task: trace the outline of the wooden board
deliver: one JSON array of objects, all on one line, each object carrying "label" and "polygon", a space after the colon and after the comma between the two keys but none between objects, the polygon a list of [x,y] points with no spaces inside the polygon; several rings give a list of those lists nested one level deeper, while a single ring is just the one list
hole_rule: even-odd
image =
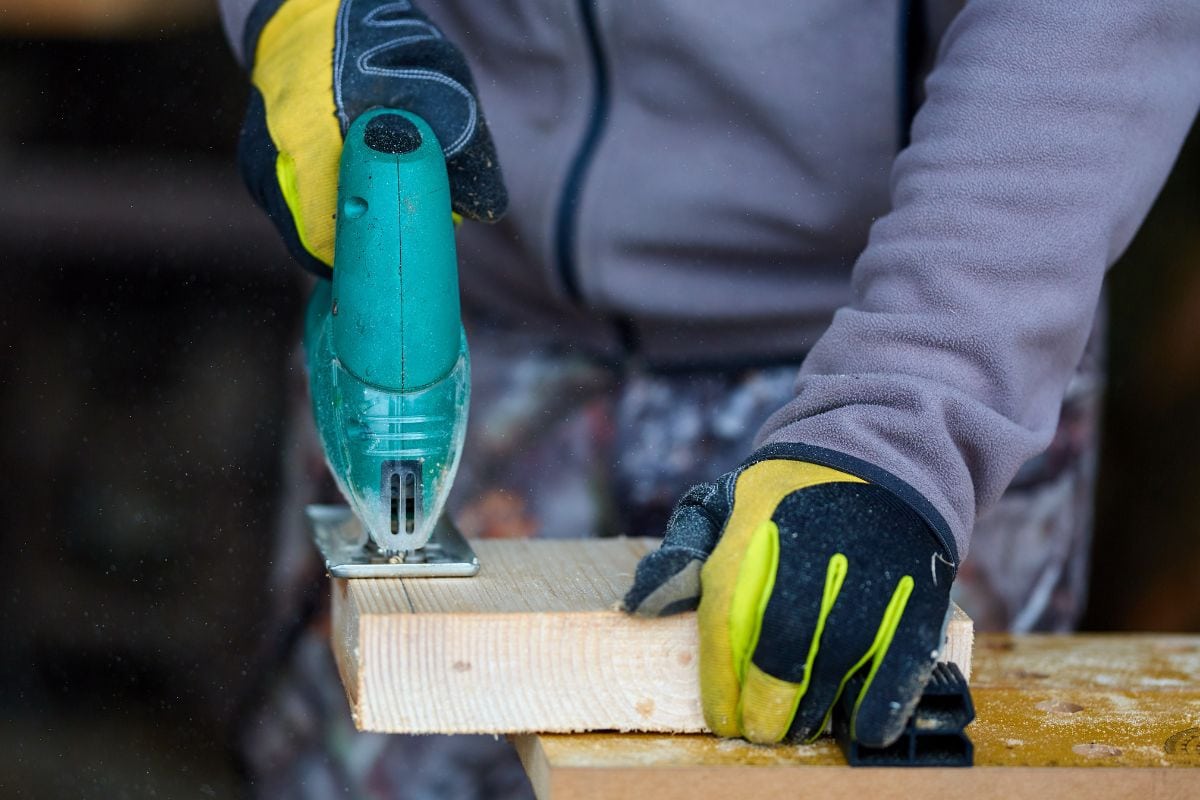
[{"label": "wooden board", "polygon": [[[502,733],[612,730],[627,731],[697,732],[706,730],[700,708],[697,664],[698,638],[694,613],[652,620],[635,619],[615,609],[630,583],[638,560],[658,543],[649,539],[606,539],[602,540],[487,540],[474,543],[483,568],[475,578],[334,580],[332,635],[335,655],[356,725],[362,730],[413,733]],[[969,674],[972,637],[971,620],[958,610],[951,622],[944,655]]]},{"label": "wooden board", "polygon": [[540,800],[584,800],[644,795],[660,800],[701,800],[732,797],[781,798],[809,797],[883,800],[918,797],[968,797],[979,800],[1019,797],[1156,798],[1200,798],[1200,742],[1200,636],[1010,636],[984,634],[978,640],[972,689],[978,717],[968,731],[977,748],[975,769],[850,769],[833,741],[827,738],[810,745],[763,747],[701,735],[674,736],[634,734],[531,735],[513,737]]}]

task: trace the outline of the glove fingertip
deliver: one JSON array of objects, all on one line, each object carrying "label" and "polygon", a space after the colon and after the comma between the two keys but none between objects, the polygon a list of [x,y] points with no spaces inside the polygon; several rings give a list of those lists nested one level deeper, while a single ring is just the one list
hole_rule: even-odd
[{"label": "glove fingertip", "polygon": [[863,746],[875,748],[883,748],[894,744],[902,734],[906,724],[916,705],[916,700],[907,704],[896,703],[896,707],[880,713],[881,709],[871,709],[864,713],[862,709],[854,716],[854,737]]},{"label": "glove fingertip", "polygon": [[690,552],[671,548],[664,548],[647,555],[638,565],[633,585],[622,600],[622,609],[629,613],[645,617],[660,617],[695,609],[700,599],[700,570],[703,562]]},{"label": "glove fingertip", "polygon": [[448,175],[451,187],[452,205],[454,211],[473,220],[490,224],[500,221],[507,211],[509,202],[508,193],[494,151],[489,141],[481,153],[463,153],[448,162]]},{"label": "glove fingertip", "polygon": [[452,203],[452,210],[465,218],[478,222],[493,224],[498,222],[506,215],[508,204],[507,196],[502,187],[497,191],[491,190],[482,195],[473,188],[469,190],[460,190],[452,193],[455,198]]},{"label": "glove fingertip", "polygon": [[911,663],[902,674],[895,674],[882,681],[877,680],[863,691],[857,706],[853,711],[853,727],[855,739],[867,747],[887,747],[894,743],[902,734],[907,723],[920,701],[923,690],[936,663]]}]

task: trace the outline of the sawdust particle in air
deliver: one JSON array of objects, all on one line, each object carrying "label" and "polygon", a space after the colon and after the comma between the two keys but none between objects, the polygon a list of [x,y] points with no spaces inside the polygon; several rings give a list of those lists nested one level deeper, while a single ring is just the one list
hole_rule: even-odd
[{"label": "sawdust particle in air", "polygon": [[655,709],[655,704],[652,698],[644,698],[635,705],[635,709],[640,716],[644,718],[649,718],[653,713]]}]

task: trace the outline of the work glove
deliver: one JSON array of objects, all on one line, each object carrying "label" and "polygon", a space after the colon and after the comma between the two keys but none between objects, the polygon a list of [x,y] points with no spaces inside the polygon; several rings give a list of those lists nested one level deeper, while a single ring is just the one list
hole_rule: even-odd
[{"label": "work glove", "polygon": [[453,210],[465,217],[490,222],[499,219],[507,207],[507,196],[495,151],[465,58],[422,13],[403,0],[259,0],[246,24],[245,51],[253,85],[237,154],[243,176],[253,195],[279,228],[292,254],[307,268],[327,278],[333,261],[336,194],[340,155],[345,132],[355,117],[374,107],[391,107],[416,113],[430,125],[446,155]]},{"label": "work glove", "polygon": [[839,701],[849,707],[851,736],[866,746],[885,747],[898,739],[933,669],[942,643],[957,555],[949,529],[934,508],[912,488],[881,469],[837,452],[800,445],[774,445],[761,449],[734,471],[688,491],[676,506],[660,549],[643,558],[623,605],[628,612],[654,617],[698,608],[702,705],[707,724],[715,734],[763,743],[808,740],[820,735]]}]

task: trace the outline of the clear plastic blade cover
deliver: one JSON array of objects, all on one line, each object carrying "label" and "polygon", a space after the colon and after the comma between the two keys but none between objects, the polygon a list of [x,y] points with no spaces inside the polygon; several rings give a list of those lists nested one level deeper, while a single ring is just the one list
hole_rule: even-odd
[{"label": "clear plastic blade cover", "polygon": [[[358,379],[331,356],[317,371],[327,370],[324,396],[331,402],[315,411],[329,466],[349,504],[379,548],[386,552],[408,552],[425,546],[442,511],[457,470],[465,434],[469,402],[469,358],[464,335],[458,361],[444,378],[421,389],[403,392],[381,390]],[[320,376],[312,374],[315,405],[322,394]]]}]

